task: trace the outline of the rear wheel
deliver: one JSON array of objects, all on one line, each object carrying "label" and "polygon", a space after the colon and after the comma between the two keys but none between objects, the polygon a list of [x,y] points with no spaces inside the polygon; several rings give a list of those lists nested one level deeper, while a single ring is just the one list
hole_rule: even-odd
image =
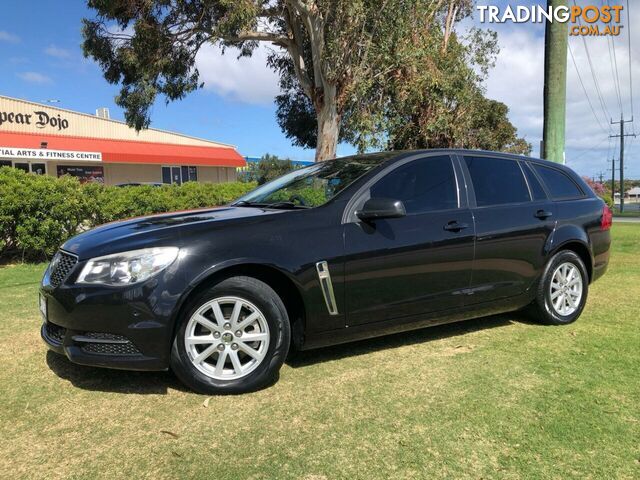
[{"label": "rear wheel", "polygon": [[556,254],[548,263],[542,278],[539,284],[535,301],[531,305],[531,311],[535,319],[544,323],[554,325],[564,325],[574,322],[580,315],[586,303],[588,291],[588,276],[586,268],[580,257],[572,251],[565,250]]},{"label": "rear wheel", "polygon": [[273,382],[288,352],[290,333],[289,322],[285,307],[278,295],[265,283],[250,277],[232,277],[199,294],[190,302],[174,339],[171,356],[171,366],[175,373],[186,385],[199,392],[209,394],[240,393],[256,390]]}]

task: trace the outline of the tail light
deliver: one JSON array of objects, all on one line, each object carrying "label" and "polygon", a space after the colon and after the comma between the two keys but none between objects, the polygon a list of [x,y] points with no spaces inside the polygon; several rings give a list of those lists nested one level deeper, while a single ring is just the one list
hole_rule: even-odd
[{"label": "tail light", "polygon": [[602,213],[601,224],[601,231],[605,231],[610,229],[612,225],[612,217],[613,217],[611,209],[606,205],[604,205]]}]

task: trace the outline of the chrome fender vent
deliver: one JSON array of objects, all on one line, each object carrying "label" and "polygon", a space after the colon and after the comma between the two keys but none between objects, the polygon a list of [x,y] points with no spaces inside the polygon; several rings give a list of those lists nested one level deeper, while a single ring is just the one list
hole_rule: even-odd
[{"label": "chrome fender vent", "polygon": [[324,299],[329,313],[331,315],[338,315],[338,311],[329,269],[327,261],[316,262],[316,268]]}]

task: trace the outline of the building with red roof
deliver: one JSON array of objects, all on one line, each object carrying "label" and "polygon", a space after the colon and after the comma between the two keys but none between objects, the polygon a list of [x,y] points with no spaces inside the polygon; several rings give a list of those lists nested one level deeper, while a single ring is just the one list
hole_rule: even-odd
[{"label": "building with red roof", "polygon": [[72,111],[8,97],[0,96],[0,166],[10,166],[36,174],[45,174],[54,176],[71,175],[77,177],[82,181],[95,181],[109,185],[147,183],[183,183],[187,181],[194,181],[215,183],[236,180],[236,168],[246,166],[245,159],[237,152],[234,146],[156,129],[147,129],[137,132],[122,122],[110,119],[106,109],[100,109],[93,115]]}]

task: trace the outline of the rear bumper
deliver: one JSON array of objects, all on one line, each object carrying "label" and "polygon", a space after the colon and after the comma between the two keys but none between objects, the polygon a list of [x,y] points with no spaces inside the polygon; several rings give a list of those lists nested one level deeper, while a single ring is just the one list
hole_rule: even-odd
[{"label": "rear bumper", "polygon": [[610,256],[610,249],[611,243],[610,230],[599,231],[591,235],[593,255],[593,268],[591,282],[595,281],[604,275],[608,267]]}]

